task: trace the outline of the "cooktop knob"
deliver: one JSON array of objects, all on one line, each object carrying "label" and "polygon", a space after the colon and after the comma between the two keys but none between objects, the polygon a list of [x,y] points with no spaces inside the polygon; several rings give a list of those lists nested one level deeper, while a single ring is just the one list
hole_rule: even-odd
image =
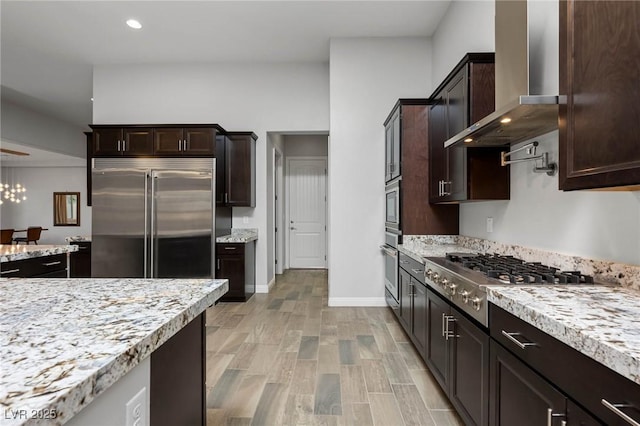
[{"label": "cooktop knob", "polygon": [[434,282],[437,283],[440,276],[437,272],[434,272],[431,277]]},{"label": "cooktop knob", "polygon": [[471,302],[472,306],[475,310],[479,311],[481,307],[482,299],[479,297],[477,296],[473,298],[472,297]]},{"label": "cooktop knob", "polygon": [[429,269],[425,272],[425,276],[429,278],[431,278],[433,273],[434,272],[430,269]]},{"label": "cooktop knob", "polygon": [[469,302],[469,297],[471,293],[467,290],[461,290],[460,293],[459,293],[462,299],[463,303],[468,304]]},{"label": "cooktop knob", "polygon": [[458,285],[454,283],[450,283],[448,286],[450,293],[452,296],[456,294],[456,290],[458,286]]},{"label": "cooktop knob", "polygon": [[440,286],[446,289],[447,286],[449,282],[446,278],[442,278],[439,282]]}]

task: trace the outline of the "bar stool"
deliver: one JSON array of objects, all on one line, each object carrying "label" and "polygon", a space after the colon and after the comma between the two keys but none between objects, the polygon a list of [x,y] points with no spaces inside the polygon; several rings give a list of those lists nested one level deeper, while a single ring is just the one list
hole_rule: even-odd
[{"label": "bar stool", "polygon": [[9,244],[9,245],[13,244],[13,237],[14,229],[4,229],[0,230],[0,244]]},{"label": "bar stool", "polygon": [[43,227],[28,227],[27,230],[27,236],[25,237],[19,237],[14,239],[14,240],[18,245],[20,242],[24,242],[27,244],[31,243],[29,242],[34,242],[34,244],[38,244],[37,242],[40,238]]}]

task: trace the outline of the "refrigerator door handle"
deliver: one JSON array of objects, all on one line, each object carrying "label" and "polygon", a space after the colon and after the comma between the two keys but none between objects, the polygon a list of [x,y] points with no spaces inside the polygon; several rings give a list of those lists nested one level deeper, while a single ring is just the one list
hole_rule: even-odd
[{"label": "refrigerator door handle", "polygon": [[149,263],[148,259],[149,229],[149,221],[148,196],[149,176],[150,178],[149,172],[145,172],[144,189],[144,250],[144,264],[143,268],[144,278],[148,278],[148,267]]},{"label": "refrigerator door handle", "polygon": [[149,278],[155,278],[155,237],[156,233],[155,216],[155,178],[157,177],[154,172],[151,172],[151,194],[150,192],[151,205],[150,212],[146,214],[150,215],[150,250],[149,263],[150,267]]}]

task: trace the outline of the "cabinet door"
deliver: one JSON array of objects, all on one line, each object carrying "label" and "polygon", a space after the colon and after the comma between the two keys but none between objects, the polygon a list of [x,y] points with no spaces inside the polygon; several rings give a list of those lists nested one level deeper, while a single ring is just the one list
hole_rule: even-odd
[{"label": "cabinet door", "polygon": [[229,279],[229,291],[220,300],[229,300],[235,298],[244,298],[245,283],[244,270],[244,255],[217,255],[216,266],[216,273],[215,275],[217,279]]},{"label": "cabinet door", "polygon": [[149,156],[153,155],[153,128],[123,128],[123,156]]},{"label": "cabinet door", "polygon": [[91,242],[82,242],[75,245],[78,245],[78,251],[70,253],[70,278],[87,278],[91,277]]},{"label": "cabinet door", "polygon": [[183,155],[192,156],[205,156],[212,157],[215,153],[215,137],[216,131],[212,128],[185,128],[183,132],[183,136],[185,144]]},{"label": "cabinet door", "polygon": [[454,328],[454,337],[449,339],[451,343],[451,374],[450,399],[460,415],[467,424],[487,425],[489,420],[489,370],[490,338],[484,331],[458,312],[455,316],[455,321],[449,326]]},{"label": "cabinet door", "polygon": [[393,153],[391,165],[391,179],[395,179],[401,175],[401,146],[402,142],[401,127],[401,109],[399,108],[394,116],[392,120],[393,136]]},{"label": "cabinet door", "polygon": [[604,424],[600,422],[597,419],[570,400],[567,400],[567,424],[571,426],[599,426]]},{"label": "cabinet door", "polygon": [[640,144],[637,139],[640,132],[640,88],[638,71],[640,67],[640,45],[639,41],[640,1],[585,1],[567,0],[560,3],[560,95],[566,95],[566,102],[559,105],[559,188],[567,190],[622,186],[640,186]]},{"label": "cabinet door", "polygon": [[[445,90],[447,134],[447,138],[452,137],[466,128],[469,124],[468,113],[468,108],[467,85],[468,87],[467,67],[464,67],[454,78]],[[447,178],[445,186],[446,200],[459,200],[466,199],[466,147],[446,148],[447,164]]]},{"label": "cabinet door", "polygon": [[225,183],[226,189],[225,200],[225,204],[229,206],[234,206],[255,207],[255,141],[251,136],[245,135],[231,135],[229,137],[225,152],[226,156],[226,166]]},{"label": "cabinet door", "polygon": [[440,96],[430,108],[429,117],[429,151],[430,187],[430,200],[435,201],[441,200],[442,196],[442,182],[446,181],[447,177],[447,159],[444,144],[447,138],[446,107],[444,99]]},{"label": "cabinet door", "polygon": [[182,155],[183,145],[183,128],[156,128],[154,131],[154,151],[155,155],[169,155],[176,156]]},{"label": "cabinet door", "polygon": [[392,180],[392,176],[393,152],[393,120],[390,120],[385,129],[385,182]]},{"label": "cabinet door", "polygon": [[444,334],[444,320],[445,316],[450,314],[450,308],[447,302],[442,299],[434,293],[428,290],[427,300],[428,320],[427,328],[428,338],[428,342],[425,356],[425,360],[434,376],[444,390],[448,390],[449,376],[448,364],[449,354],[449,346]]},{"label": "cabinet door", "polygon": [[[566,399],[562,394],[536,373],[497,343],[492,340],[490,344],[490,372],[491,376],[490,405],[491,424],[498,426],[508,426],[517,425],[521,426],[560,425],[565,418]],[[552,415],[551,423],[548,422],[548,416]]]},{"label": "cabinet door", "polygon": [[428,307],[427,290],[426,286],[413,278],[411,278],[412,281],[414,294],[413,299],[412,322],[412,334],[416,348],[420,354],[424,354],[427,346]]},{"label": "cabinet door", "polygon": [[407,334],[411,334],[411,321],[412,299],[412,287],[410,274],[402,268],[399,268],[398,281],[400,296],[399,294],[400,303],[399,310],[399,319],[401,324],[407,333]]},{"label": "cabinet door", "polygon": [[225,135],[217,135],[216,138],[215,150],[216,172],[216,181],[215,185],[216,191],[216,206],[225,206],[225,201],[226,185],[225,181],[226,175],[226,155],[225,153],[228,140]]},{"label": "cabinet door", "polygon": [[93,157],[110,157],[122,155],[121,147],[122,141],[122,128],[96,128],[93,132]]}]

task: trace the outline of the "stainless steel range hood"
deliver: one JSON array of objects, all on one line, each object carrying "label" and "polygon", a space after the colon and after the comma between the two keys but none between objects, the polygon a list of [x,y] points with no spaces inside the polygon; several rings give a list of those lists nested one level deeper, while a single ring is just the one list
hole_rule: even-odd
[{"label": "stainless steel range hood", "polygon": [[459,146],[493,146],[512,145],[545,134],[558,128],[558,107],[559,101],[558,90],[558,3],[553,1],[495,0],[495,59],[496,111],[446,141],[444,147]]}]

